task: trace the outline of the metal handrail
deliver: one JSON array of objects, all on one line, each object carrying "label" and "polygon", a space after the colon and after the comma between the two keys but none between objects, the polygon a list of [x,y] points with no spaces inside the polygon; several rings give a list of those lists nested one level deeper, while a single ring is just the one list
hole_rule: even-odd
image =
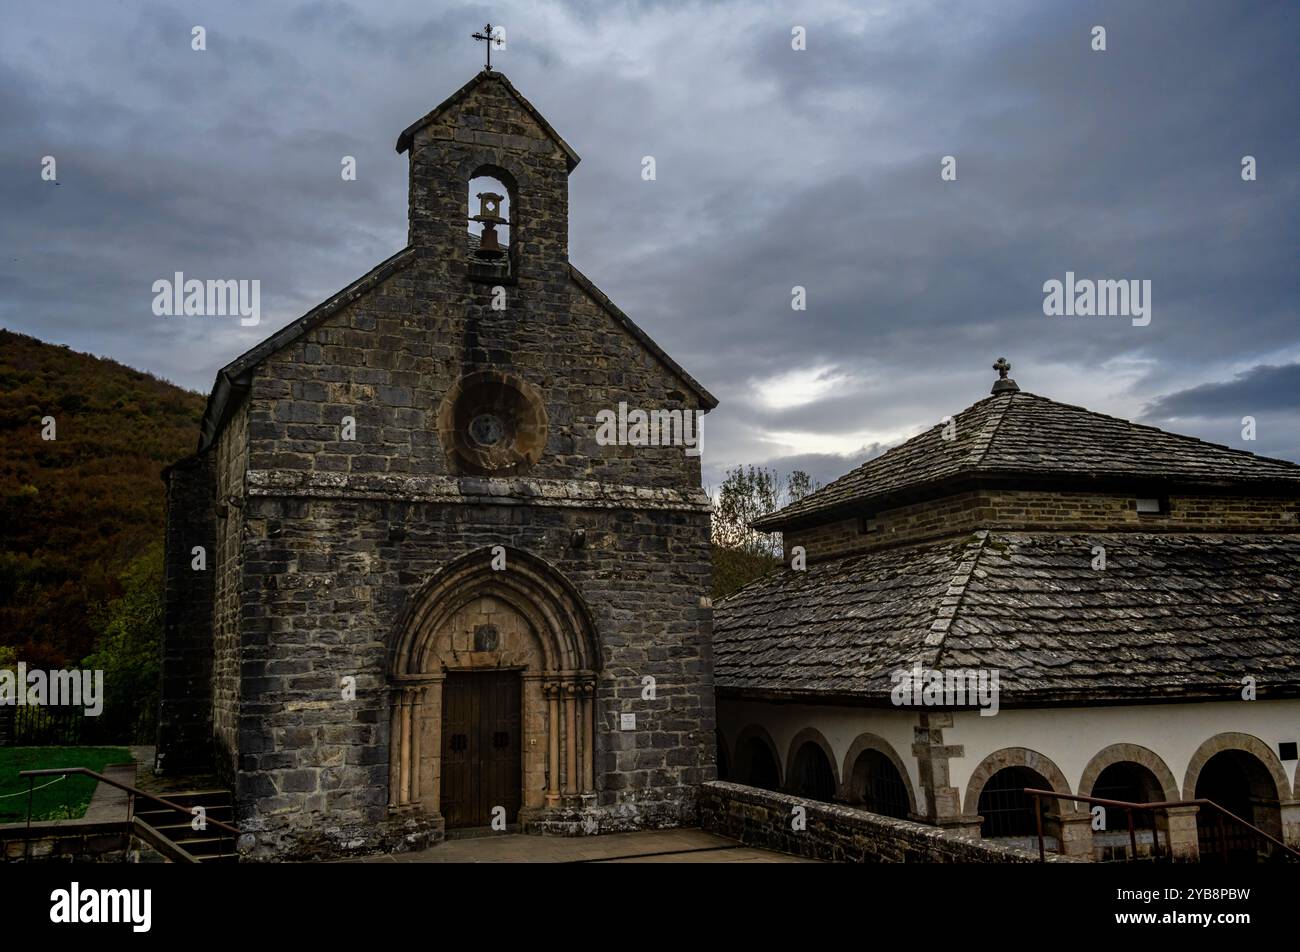
[{"label": "metal handrail", "polygon": [[[71,767],[67,768],[50,768],[21,771],[19,777],[29,777],[29,796],[27,818],[27,828],[30,834],[32,803],[32,794],[34,790],[34,779],[39,776],[79,774],[92,777],[99,781],[124,790],[133,797],[141,797],[151,802],[182,813],[190,817],[194,816],[193,809],[147,793],[137,788],[84,767]],[[203,821],[238,837],[242,835],[240,830],[234,826],[215,819],[210,819],[205,816]],[[128,814],[132,812],[129,805]]]},{"label": "metal handrail", "polygon": [[202,862],[177,842],[171,839],[143,820],[138,816],[134,816],[131,821],[132,828],[139,837],[145,840],[156,850],[174,862],[182,862],[188,864],[198,864]]},{"label": "metal handrail", "polygon": [[1025,793],[1034,797],[1039,846],[1040,861],[1046,862],[1042,823],[1042,797],[1079,802],[1126,810],[1134,857],[1136,858],[1136,841],[1133,817],[1133,810],[1148,811],[1152,813],[1153,850],[1159,856],[1159,841],[1154,821],[1155,810],[1192,806],[1213,808],[1218,811],[1221,827],[1222,817],[1226,817],[1260,837],[1276,845],[1296,859],[1300,861],[1300,852],[1265,831],[1236,815],[1214,801],[1202,798],[1179,801],[1159,801],[1144,803],[1121,801],[1079,795],[1063,794],[1053,791],[1030,788],[1024,788]]}]

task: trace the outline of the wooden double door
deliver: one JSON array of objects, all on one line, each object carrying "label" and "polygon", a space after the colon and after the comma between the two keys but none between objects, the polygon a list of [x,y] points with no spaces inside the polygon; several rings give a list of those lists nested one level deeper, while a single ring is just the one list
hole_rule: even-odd
[{"label": "wooden double door", "polygon": [[488,826],[492,823],[494,807],[504,807],[506,823],[516,823],[522,792],[521,681],[519,672],[450,672],[443,685],[441,740],[441,809],[447,828]]}]

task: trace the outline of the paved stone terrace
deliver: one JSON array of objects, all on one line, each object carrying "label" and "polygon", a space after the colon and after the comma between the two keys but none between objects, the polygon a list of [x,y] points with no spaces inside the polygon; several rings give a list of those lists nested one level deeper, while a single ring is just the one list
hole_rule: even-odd
[{"label": "paved stone terrace", "polygon": [[449,840],[427,850],[397,854],[377,855],[342,861],[354,863],[578,863],[582,862],[717,863],[793,863],[814,861],[769,850],[747,847],[736,841],[695,829],[676,829],[601,835],[593,837],[555,837],[504,833],[490,836]]}]

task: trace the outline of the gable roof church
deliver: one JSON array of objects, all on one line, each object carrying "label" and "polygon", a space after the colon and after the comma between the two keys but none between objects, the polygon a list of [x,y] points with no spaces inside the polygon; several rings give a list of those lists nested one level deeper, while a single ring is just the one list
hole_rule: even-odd
[{"label": "gable roof church", "polygon": [[612,445],[600,436],[599,419],[623,404],[683,424],[718,402],[568,261],[568,181],[579,156],[501,73],[485,70],[400,135],[396,146],[409,162],[409,237],[407,247],[219,371],[204,415],[197,453],[168,470],[167,582],[158,765],[165,772],[213,769],[233,790],[240,828],[255,833],[259,857],[304,857],[417,846],[437,841],[448,829],[483,827],[587,833],[693,822],[697,786],[713,776],[715,736],[709,648],[709,505],[700,487],[699,457],[670,439]]}]

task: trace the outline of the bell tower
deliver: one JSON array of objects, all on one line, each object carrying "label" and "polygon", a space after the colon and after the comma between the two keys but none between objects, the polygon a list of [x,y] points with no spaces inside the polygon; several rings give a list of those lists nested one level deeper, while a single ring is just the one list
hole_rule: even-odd
[{"label": "bell tower", "polygon": [[[435,109],[401,133],[396,149],[409,155],[409,243],[426,259],[425,266],[436,270],[444,266],[449,277],[515,285],[526,302],[538,283],[559,285],[567,279],[568,177],[580,158],[500,71],[484,69]],[[485,177],[500,183],[505,194],[485,189],[471,195],[470,182]],[[470,239],[470,222],[483,226],[480,234]],[[509,243],[502,244],[500,229],[509,228]],[[508,207],[508,220],[500,214]]]}]

